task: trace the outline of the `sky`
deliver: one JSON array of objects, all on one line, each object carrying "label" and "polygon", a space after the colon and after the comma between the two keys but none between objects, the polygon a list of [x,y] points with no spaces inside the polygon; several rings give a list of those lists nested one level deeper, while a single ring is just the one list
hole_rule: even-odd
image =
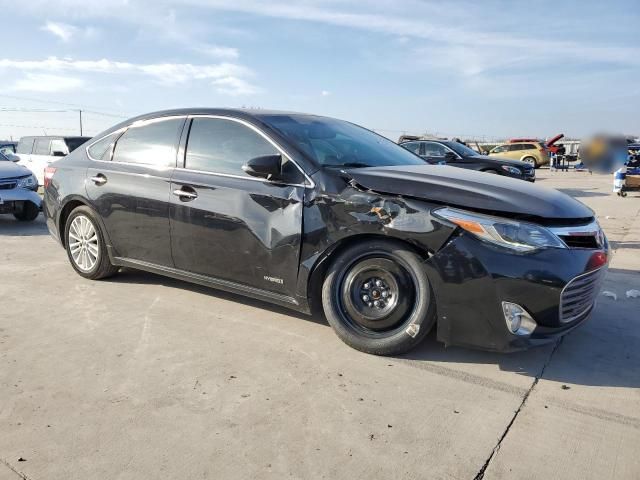
[{"label": "sky", "polygon": [[347,119],[395,139],[403,133],[495,139],[502,137],[549,137],[561,132],[576,138],[598,131],[640,135],[640,11],[637,0],[587,1],[484,0],[478,1],[385,0],[355,1],[337,0],[45,0],[0,0],[4,18],[0,54],[0,139],[30,134],[79,134],[79,109],[83,110],[84,134],[94,135],[129,116],[169,108],[196,106],[219,107],[250,107],[307,112]]}]

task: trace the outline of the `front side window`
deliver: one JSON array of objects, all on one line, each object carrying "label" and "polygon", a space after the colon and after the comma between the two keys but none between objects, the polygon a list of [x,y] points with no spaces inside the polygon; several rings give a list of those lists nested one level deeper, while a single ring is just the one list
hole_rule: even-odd
[{"label": "front side window", "polygon": [[176,147],[184,122],[184,118],[171,118],[154,120],[138,125],[131,126],[117,141],[113,156],[114,161],[127,163],[149,165],[157,167],[170,167],[175,165],[176,155]]},{"label": "front side window", "polygon": [[431,142],[425,142],[425,156],[430,157],[444,157],[447,151],[446,147],[442,144]]},{"label": "front side window", "polygon": [[51,140],[47,138],[38,138],[35,140],[35,144],[33,153],[36,155],[50,155],[50,146]]},{"label": "front side window", "polygon": [[262,136],[248,127],[238,122],[224,119],[208,118],[194,118],[191,126],[187,146],[185,168],[216,173],[244,176],[248,175],[241,169],[249,160],[260,156],[278,154],[278,150]]}]

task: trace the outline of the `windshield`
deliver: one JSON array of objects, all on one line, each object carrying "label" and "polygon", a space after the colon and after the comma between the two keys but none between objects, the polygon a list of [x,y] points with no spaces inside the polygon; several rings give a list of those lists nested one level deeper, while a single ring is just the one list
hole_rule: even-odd
[{"label": "windshield", "polygon": [[262,119],[296,145],[313,160],[319,165],[325,167],[344,167],[349,168],[383,166],[414,165],[425,165],[424,161],[412,153],[383,137],[363,128],[347,122],[328,118],[303,115],[263,115]]},{"label": "windshield", "polygon": [[445,146],[446,145],[457,153],[462,156],[478,156],[479,153],[472,149],[460,143],[456,142],[445,142]]},{"label": "windshield", "polygon": [[10,160],[4,153],[0,151],[0,161],[10,161]]}]

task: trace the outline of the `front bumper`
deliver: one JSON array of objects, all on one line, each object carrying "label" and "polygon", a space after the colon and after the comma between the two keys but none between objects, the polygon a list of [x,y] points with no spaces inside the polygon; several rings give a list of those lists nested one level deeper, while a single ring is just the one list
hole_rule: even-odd
[{"label": "front bumper", "polygon": [[0,214],[10,214],[22,211],[24,202],[33,202],[40,210],[42,205],[42,199],[36,192],[21,188],[12,188],[14,189],[0,190]]},{"label": "front bumper", "polygon": [[[565,324],[561,316],[561,301],[563,289],[575,278],[588,271],[594,253],[604,251],[589,249],[549,249],[527,254],[516,254],[505,249],[487,244],[468,234],[462,233],[451,239],[449,243],[426,262],[427,273],[433,287],[438,313],[438,339],[449,345],[460,345],[505,352],[519,350],[552,342],[581,324],[588,319],[593,309],[593,303],[580,315]],[[502,309],[502,301],[512,302],[525,308],[538,324],[530,336],[519,336],[511,333],[507,328]],[[599,270],[598,277],[603,277],[606,271],[606,265]],[[594,286],[593,299],[598,293],[600,283]]]}]

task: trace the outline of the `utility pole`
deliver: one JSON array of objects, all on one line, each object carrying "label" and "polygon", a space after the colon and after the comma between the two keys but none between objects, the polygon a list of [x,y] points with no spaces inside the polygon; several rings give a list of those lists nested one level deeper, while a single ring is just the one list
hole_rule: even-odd
[{"label": "utility pole", "polygon": [[80,132],[80,136],[83,136],[83,130],[82,115],[82,111],[80,108],[79,113],[79,120]]}]

